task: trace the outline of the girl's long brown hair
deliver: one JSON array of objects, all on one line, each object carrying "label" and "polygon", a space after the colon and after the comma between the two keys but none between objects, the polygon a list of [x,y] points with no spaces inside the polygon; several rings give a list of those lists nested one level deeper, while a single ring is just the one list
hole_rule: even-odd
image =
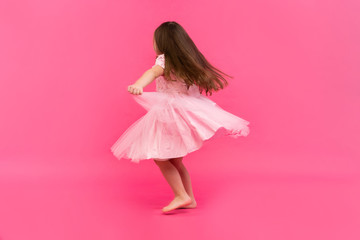
[{"label": "girl's long brown hair", "polygon": [[185,82],[188,88],[194,84],[198,86],[201,94],[205,90],[207,95],[212,95],[212,91],[218,91],[228,85],[227,80],[221,75],[225,75],[231,78],[234,78],[224,73],[210,64],[196,46],[183,27],[176,22],[172,21],[168,21],[161,24],[154,32],[154,38],[158,51],[165,55],[165,62],[164,77],[167,79],[171,79],[170,75],[171,73],[178,77],[182,78]]}]

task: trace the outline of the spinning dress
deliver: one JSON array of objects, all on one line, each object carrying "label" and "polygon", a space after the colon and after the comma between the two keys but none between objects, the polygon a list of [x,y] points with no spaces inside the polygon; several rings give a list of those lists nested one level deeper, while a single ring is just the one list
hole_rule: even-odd
[{"label": "spinning dress", "polygon": [[[147,113],[134,122],[118,139],[111,147],[111,151],[117,159],[125,158],[139,164],[140,160],[152,159],[165,160],[172,158],[181,157],[200,148],[205,140],[209,139],[217,133],[216,136],[229,136],[235,138],[248,135],[250,130],[248,126],[250,122],[228,112],[223,109],[210,99],[200,93],[198,86],[192,85],[188,90],[184,81],[173,76],[176,81],[167,81],[163,75],[156,78],[156,92],[144,92],[139,95],[131,95],[135,101],[145,109]],[[157,56],[155,63],[152,67],[158,65],[165,69],[165,56],[162,54]]]}]

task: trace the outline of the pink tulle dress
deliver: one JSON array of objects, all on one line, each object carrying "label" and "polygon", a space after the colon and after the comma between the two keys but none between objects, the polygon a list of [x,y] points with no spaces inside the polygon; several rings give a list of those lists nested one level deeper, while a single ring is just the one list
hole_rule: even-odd
[{"label": "pink tulle dress", "polygon": [[[167,81],[164,76],[160,76],[155,79],[156,83],[156,92],[144,92],[139,95],[131,95],[137,103],[146,109],[147,113],[132,124],[119,138],[111,147],[111,151],[118,159],[125,158],[137,163],[141,160],[151,159],[164,160],[171,158],[181,157],[200,148],[205,140],[209,139],[218,133],[216,136],[226,135],[235,138],[248,135],[250,131],[248,126],[250,122],[228,112],[223,109],[204,95],[200,94],[198,86],[192,85],[188,90],[183,80],[174,78],[177,81]],[[159,65],[165,69],[165,56],[162,54],[157,56],[154,66]]]}]

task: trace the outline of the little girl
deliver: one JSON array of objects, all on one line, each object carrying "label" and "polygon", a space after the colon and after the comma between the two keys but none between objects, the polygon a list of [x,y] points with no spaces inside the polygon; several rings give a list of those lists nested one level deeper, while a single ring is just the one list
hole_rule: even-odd
[{"label": "little girl", "polygon": [[[162,23],[155,31],[153,38],[153,47],[157,56],[154,65],[149,69],[133,84],[127,87],[128,92],[132,94],[134,100],[147,110],[146,114],[132,124],[121,136],[110,149],[118,159],[125,158],[137,163],[146,159],[153,159],[159,168],[174,192],[175,198],[161,210],[167,212],[179,208],[195,208],[197,204],[193,193],[189,174],[182,161],[184,156],[200,148],[204,141],[214,136],[216,132],[236,138],[240,136],[247,136],[249,132],[249,122],[224,110],[214,102],[207,98],[208,93],[222,89],[228,84],[226,80],[222,75],[230,76],[213,67],[204,57],[182,26],[175,22],[171,21]],[[149,84],[156,79],[156,92],[143,92],[143,88]],[[205,90],[206,96],[200,94]]]}]

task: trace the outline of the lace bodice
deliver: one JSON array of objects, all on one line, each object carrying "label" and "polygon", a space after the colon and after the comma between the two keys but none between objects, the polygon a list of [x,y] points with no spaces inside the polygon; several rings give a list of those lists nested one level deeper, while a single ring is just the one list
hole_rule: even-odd
[{"label": "lace bodice", "polygon": [[[156,83],[156,91],[158,92],[177,93],[181,93],[189,95],[200,95],[199,89],[198,86],[194,85],[190,86],[188,90],[184,81],[185,80],[180,79],[173,75],[171,75],[171,76],[173,80],[171,81],[167,80],[163,75],[161,76],[160,76],[155,79]],[[162,66],[160,67],[165,68],[165,58],[164,54],[162,54],[157,56],[155,63],[153,67],[157,65]]]}]

